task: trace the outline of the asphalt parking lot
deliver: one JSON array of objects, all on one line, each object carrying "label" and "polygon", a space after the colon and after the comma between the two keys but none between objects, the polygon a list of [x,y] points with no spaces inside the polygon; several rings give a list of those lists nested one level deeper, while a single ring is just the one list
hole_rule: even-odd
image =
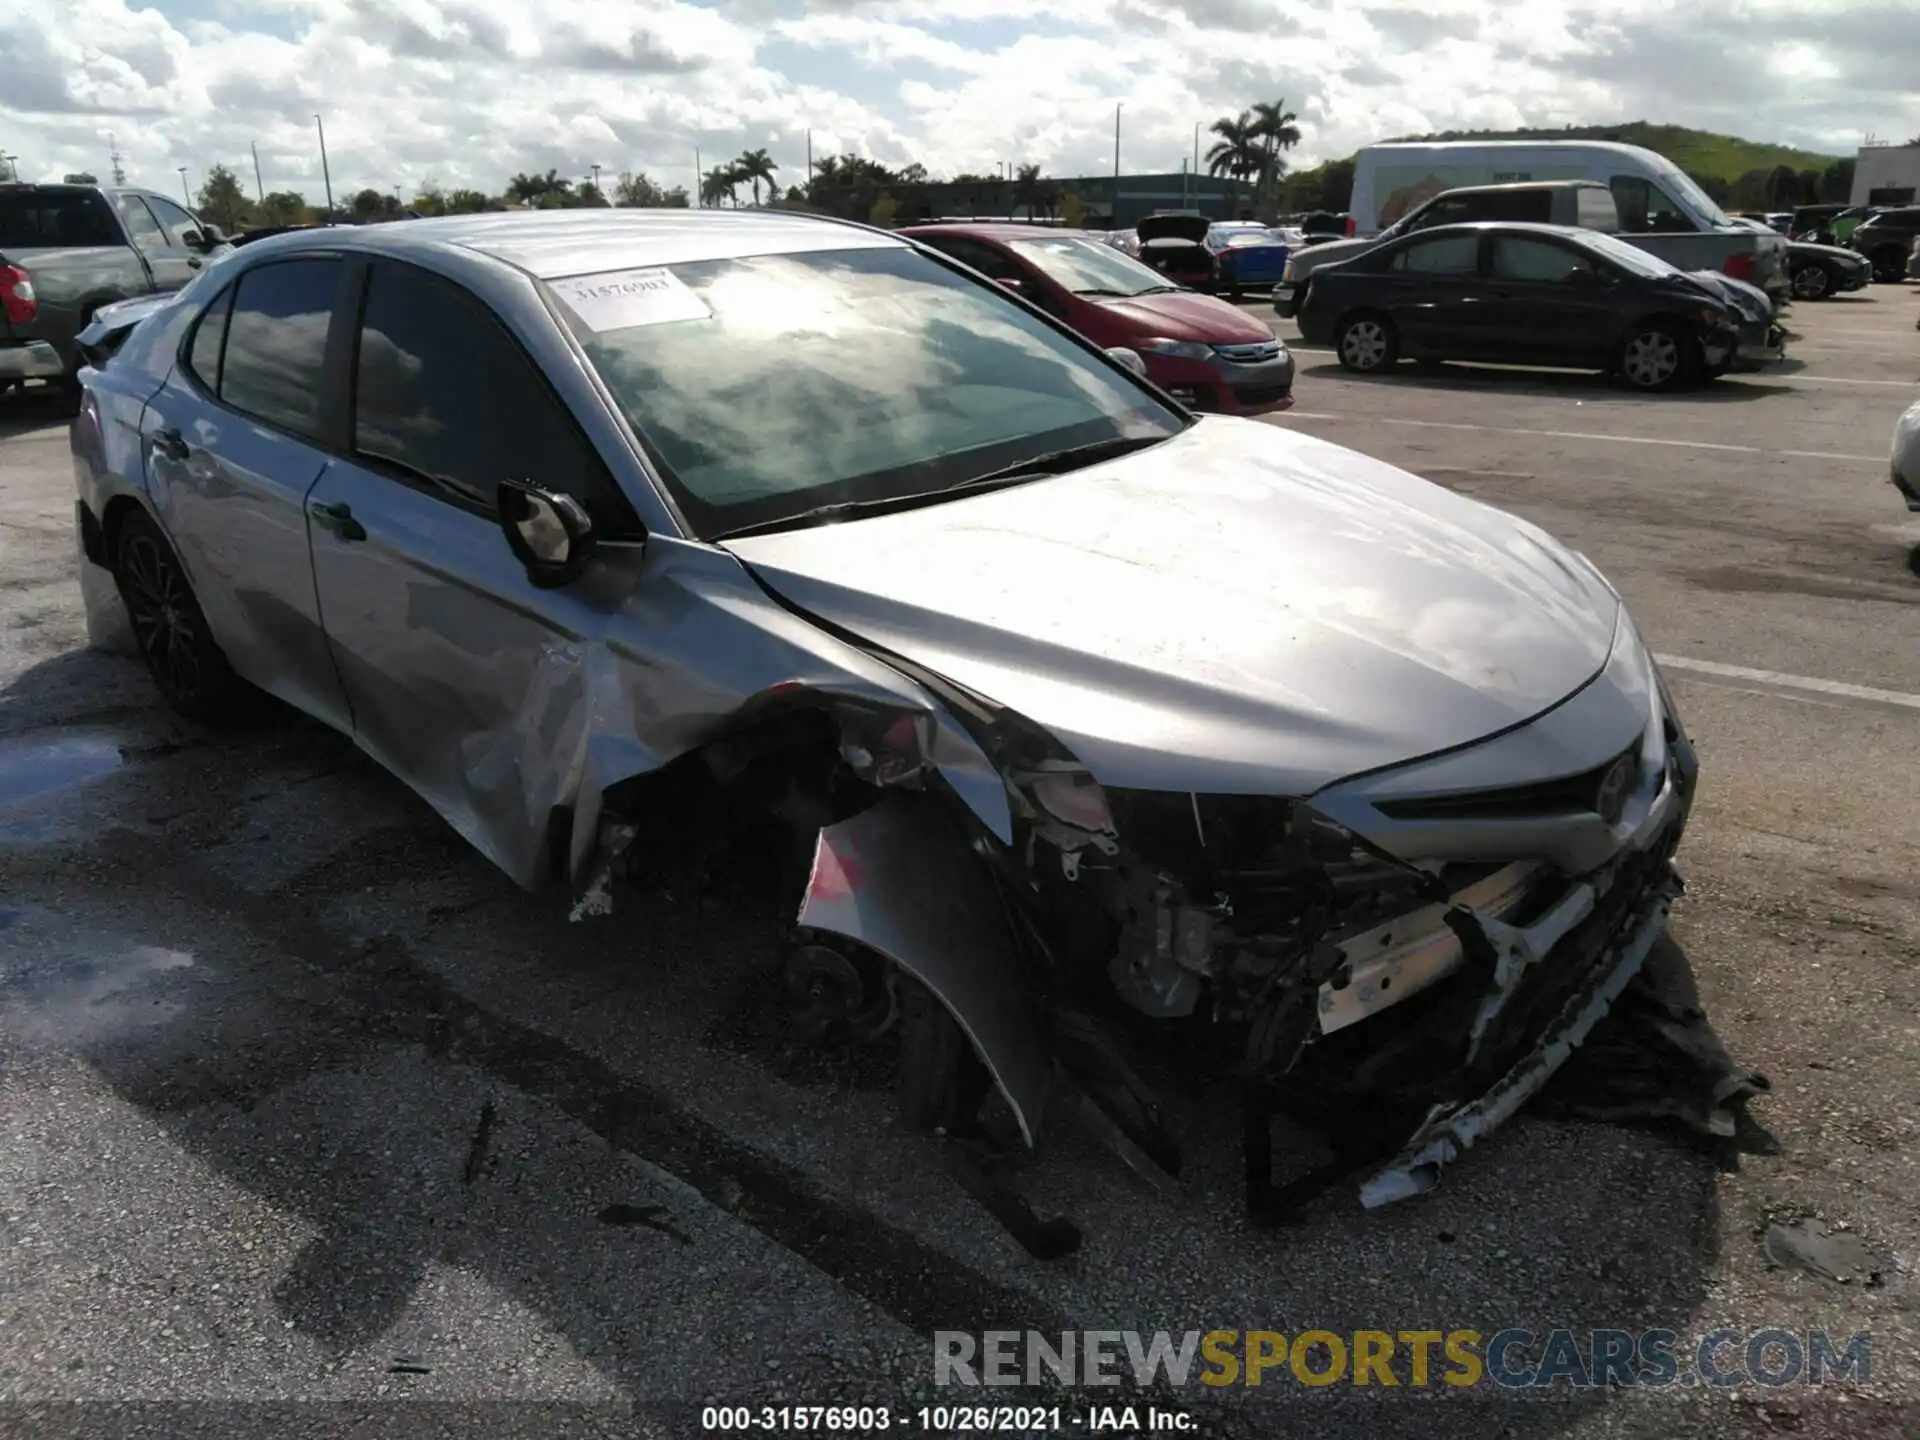
[{"label": "asphalt parking lot", "polygon": [[[1674,928],[1721,1038],[1774,1085],[1753,1111],[1779,1146],[1727,1168],[1662,1133],[1522,1115],[1421,1199],[1366,1214],[1342,1191],[1301,1225],[1256,1231],[1242,1219],[1237,1119],[1216,1095],[1168,1100],[1193,1149],[1183,1194],[1161,1198],[1077,1134],[1016,1177],[1041,1213],[1069,1213],[1087,1236],[1080,1254],[1052,1266],[1030,1261],[892,1121],[891,1097],[868,1069],[789,1053],[759,998],[780,915],[717,893],[643,897],[586,926],[518,892],[344,740],[290,717],[219,737],[167,716],[134,663],[83,648],[65,428],[28,397],[0,402],[0,1403],[0,1429],[48,1433],[88,1422],[81,1400],[207,1402],[200,1424],[257,1428],[232,1402],[306,1402],[294,1418],[324,1425],[371,1401],[497,1402],[434,1417],[507,1433],[696,1432],[702,1403],[923,1404],[935,1330],[1622,1330],[1871,1332],[1871,1375],[1832,1386],[1513,1394],[1268,1385],[1175,1396],[1218,1432],[1442,1435],[1912,1434],[1920,1421],[1920,529],[1886,481],[1893,420],[1920,394],[1920,287],[1881,287],[1790,312],[1786,365],[1677,396],[1628,396],[1591,377],[1451,367],[1362,380],[1303,350],[1295,411],[1276,419],[1526,515],[1592,557],[1618,586],[1665,665],[1704,765]],[[1872,1264],[1841,1281],[1768,1261],[1763,1234],[1804,1220],[1855,1235]]]}]

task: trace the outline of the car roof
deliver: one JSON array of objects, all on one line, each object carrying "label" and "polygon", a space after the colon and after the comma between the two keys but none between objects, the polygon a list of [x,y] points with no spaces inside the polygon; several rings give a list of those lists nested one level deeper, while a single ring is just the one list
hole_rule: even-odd
[{"label": "car roof", "polygon": [[901,228],[898,233],[920,238],[928,235],[953,234],[1006,241],[1066,236],[1084,239],[1089,235],[1088,231],[1013,222],[927,222]]},{"label": "car roof", "polygon": [[252,253],[281,255],[343,246],[406,257],[451,249],[474,251],[504,262],[543,280],[617,270],[752,256],[857,249],[904,248],[903,242],[886,232],[856,224],[785,212],[634,208],[630,207],[487,213],[402,220],[361,226],[324,227],[267,237],[246,248]]},{"label": "car roof", "polygon": [[1488,232],[1509,232],[1550,236],[1577,241],[1585,241],[1597,232],[1581,227],[1535,222],[1496,220],[1479,220],[1458,222],[1415,230],[1407,237],[1396,237],[1409,240],[1454,234]]}]

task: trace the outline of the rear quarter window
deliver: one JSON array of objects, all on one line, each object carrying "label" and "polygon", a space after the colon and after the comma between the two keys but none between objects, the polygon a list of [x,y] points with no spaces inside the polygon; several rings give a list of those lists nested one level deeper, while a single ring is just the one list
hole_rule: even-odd
[{"label": "rear quarter window", "polygon": [[0,191],[0,250],[51,247],[109,246],[122,243],[103,197],[95,193],[41,194],[30,192],[9,194]]}]

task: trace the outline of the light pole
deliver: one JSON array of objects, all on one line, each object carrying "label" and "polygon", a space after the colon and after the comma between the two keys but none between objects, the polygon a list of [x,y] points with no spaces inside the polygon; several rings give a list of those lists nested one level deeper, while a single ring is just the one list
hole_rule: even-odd
[{"label": "light pole", "polygon": [[189,209],[193,206],[187,179],[188,167],[184,166],[177,167],[181,180],[183,197]]},{"label": "light pole", "polygon": [[694,208],[704,208],[704,178],[701,168],[700,148],[696,146],[694,151],[695,157],[695,182],[693,196]]},{"label": "light pole", "polygon": [[257,198],[262,204],[264,200],[264,189],[261,177],[260,165],[257,150],[257,143],[249,142],[256,174],[256,186]]},{"label": "light pole", "polygon": [[327,210],[327,223],[331,224],[334,220],[334,204],[330,181],[330,173],[325,142],[323,121],[317,112],[314,116],[319,140],[320,155],[322,160]]},{"label": "light pole", "polygon": [[596,195],[600,197],[603,204],[605,199],[600,190],[600,175],[603,167],[599,163],[590,164],[591,182]]}]

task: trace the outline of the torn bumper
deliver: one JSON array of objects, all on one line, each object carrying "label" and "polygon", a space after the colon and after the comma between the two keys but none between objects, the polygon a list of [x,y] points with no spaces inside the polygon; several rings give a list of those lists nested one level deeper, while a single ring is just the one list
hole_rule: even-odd
[{"label": "torn bumper", "polygon": [[1665,930],[1671,905],[1682,887],[1670,861],[1684,827],[1686,807],[1676,798],[1650,829],[1645,847],[1627,856],[1603,883],[1585,879],[1572,887],[1529,927],[1513,927],[1478,912],[1457,912],[1459,918],[1478,931],[1494,959],[1491,983],[1465,1039],[1466,1070],[1470,1075],[1514,1052],[1515,1042],[1495,1038],[1560,993],[1558,1008],[1525,1047],[1478,1095],[1436,1102],[1397,1153],[1360,1185],[1362,1205],[1371,1209],[1431,1190],[1441,1169],[1505,1122],[1542,1088],[1578,1048],[1636,976]]}]

